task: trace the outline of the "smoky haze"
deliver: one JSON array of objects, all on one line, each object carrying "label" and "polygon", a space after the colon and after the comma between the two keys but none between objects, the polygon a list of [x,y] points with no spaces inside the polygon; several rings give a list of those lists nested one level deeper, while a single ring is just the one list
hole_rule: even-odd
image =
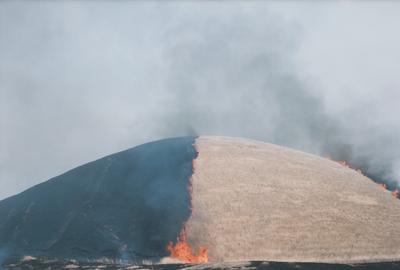
[{"label": "smoky haze", "polygon": [[204,134],[246,137],[270,142],[337,159],[345,159],[378,181],[385,181],[394,187],[400,178],[400,125],[398,120],[400,95],[398,75],[400,68],[400,38],[398,34],[400,5],[394,2],[378,3],[325,3],[203,2],[78,2],[5,2],[0,2],[0,108],[1,112],[0,199],[14,194],[74,167],[108,154],[149,141],[167,137]]}]

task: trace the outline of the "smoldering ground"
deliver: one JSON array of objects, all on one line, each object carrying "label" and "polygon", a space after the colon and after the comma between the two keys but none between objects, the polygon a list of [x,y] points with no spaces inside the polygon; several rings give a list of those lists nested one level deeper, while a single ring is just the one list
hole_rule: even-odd
[{"label": "smoldering ground", "polygon": [[211,134],[248,137],[283,145],[349,162],[377,180],[395,183],[400,177],[399,128],[398,119],[400,94],[396,71],[400,68],[399,38],[394,34],[400,23],[397,15],[400,8],[398,3],[310,3],[216,2],[196,3],[168,2],[73,2],[60,3],[40,2],[0,2],[0,100],[1,116],[0,197],[3,198],[88,161],[144,142],[166,137],[199,134]]}]

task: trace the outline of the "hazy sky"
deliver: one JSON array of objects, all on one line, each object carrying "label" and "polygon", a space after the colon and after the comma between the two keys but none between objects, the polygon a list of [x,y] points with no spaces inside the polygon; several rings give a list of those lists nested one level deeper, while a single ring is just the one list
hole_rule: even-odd
[{"label": "hazy sky", "polygon": [[0,200],[91,160],[149,141],[166,137],[196,134],[212,134],[247,137],[285,145],[322,155],[327,154],[348,159],[370,173],[391,181],[400,180],[400,49],[400,3],[394,2],[290,2],[234,1],[188,2],[92,1],[28,2],[0,1]]}]

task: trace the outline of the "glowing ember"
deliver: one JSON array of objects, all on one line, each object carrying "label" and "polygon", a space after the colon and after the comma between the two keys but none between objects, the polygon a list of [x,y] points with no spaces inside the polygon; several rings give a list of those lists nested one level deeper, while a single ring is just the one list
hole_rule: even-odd
[{"label": "glowing ember", "polygon": [[[177,259],[185,263],[208,263],[208,258],[207,249],[204,247],[199,247],[197,255],[193,250],[189,243],[187,242],[186,231],[186,224],[184,224],[181,232],[179,236],[175,245],[171,241],[166,247],[170,254],[170,257]],[[193,215],[192,197],[193,191],[192,178],[190,178],[188,188],[189,198],[190,204],[189,206]],[[192,174],[195,170],[195,159],[192,159]],[[198,155],[198,152],[195,145],[193,146]]]}]

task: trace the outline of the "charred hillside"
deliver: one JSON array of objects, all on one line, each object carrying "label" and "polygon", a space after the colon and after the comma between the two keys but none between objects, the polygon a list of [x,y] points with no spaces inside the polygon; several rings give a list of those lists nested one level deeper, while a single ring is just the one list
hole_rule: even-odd
[{"label": "charred hillside", "polygon": [[74,169],[0,202],[0,249],[5,257],[28,255],[43,257],[86,259],[95,259],[104,257],[116,259],[146,259],[159,258],[167,255],[166,248],[168,242],[178,237],[182,225],[190,215],[188,184],[192,171],[192,160],[197,156],[193,146],[194,138],[186,137],[163,140],[146,144],[99,159]]}]

